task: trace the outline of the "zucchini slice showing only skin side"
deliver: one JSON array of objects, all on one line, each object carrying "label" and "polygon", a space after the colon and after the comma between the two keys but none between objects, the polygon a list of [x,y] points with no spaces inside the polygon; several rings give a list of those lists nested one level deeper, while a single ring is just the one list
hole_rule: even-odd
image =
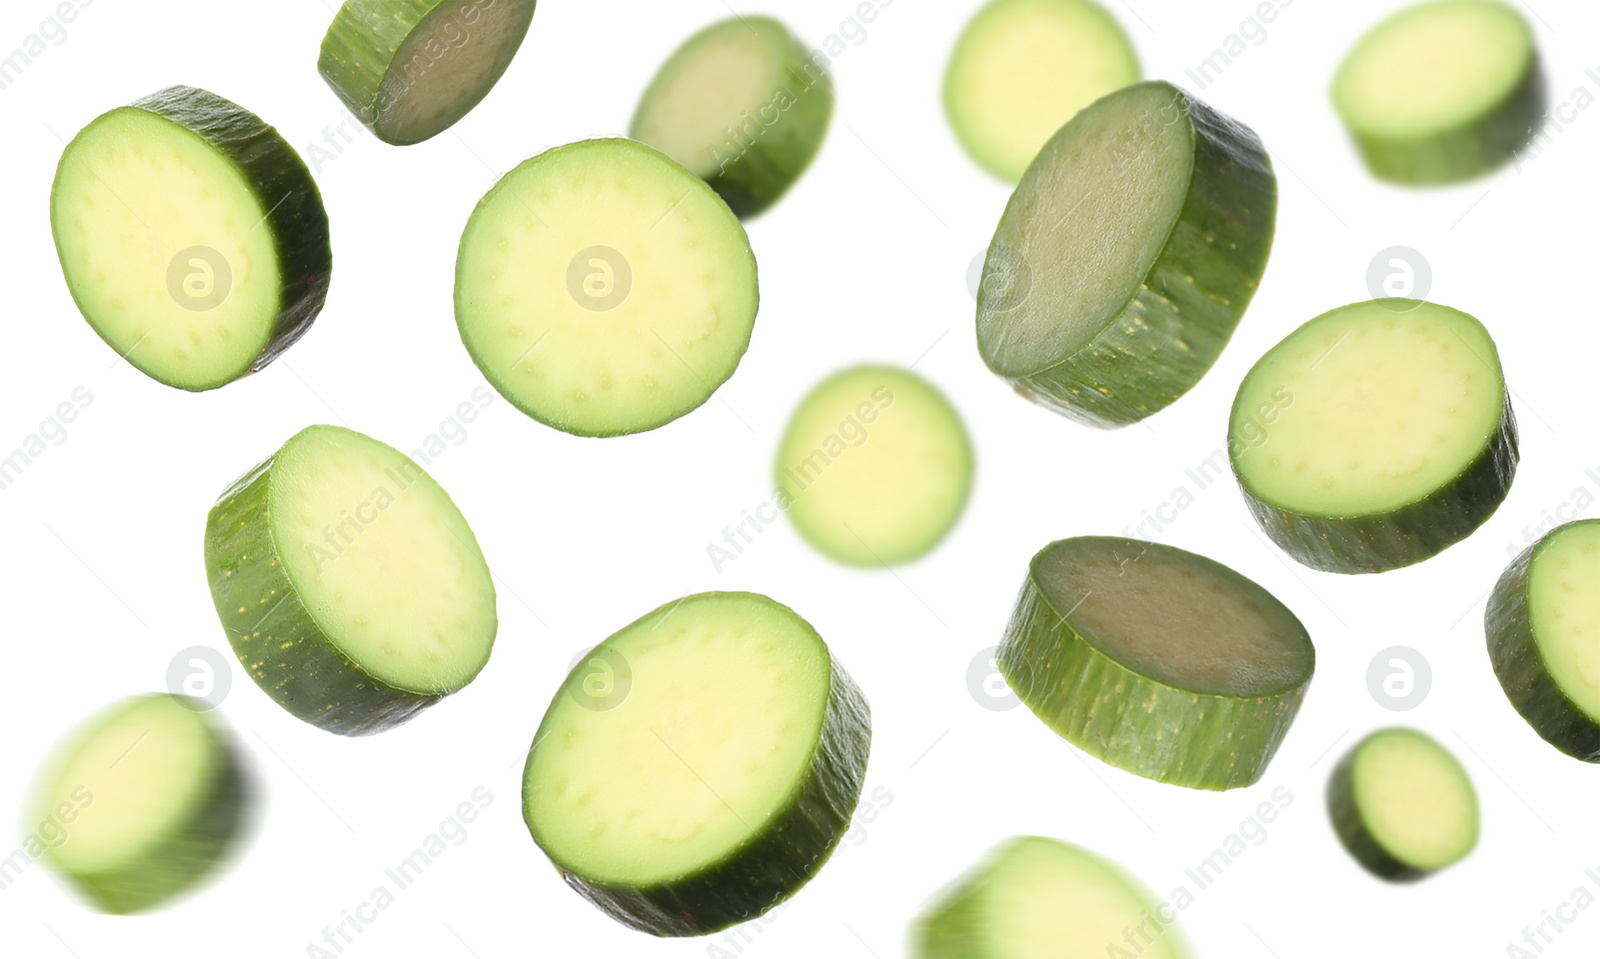
[{"label": "zucchini slice showing only skin side", "polygon": [[1532,141],[1544,118],[1546,87],[1531,27],[1520,11],[1497,0],[1436,0],[1402,9],[1370,30],[1343,61],[1333,85],[1333,101],[1367,166],[1377,178],[1400,184],[1420,186],[1458,183],[1487,174],[1509,162]]},{"label": "zucchini slice showing only skin side", "polygon": [[154,694],[122,700],[89,719],[58,746],[36,784],[24,851],[67,879],[102,912],[127,914],[156,909],[214,874],[233,848],[248,818],[252,801],[247,777],[233,739],[209,717],[202,702],[181,696]]},{"label": "zucchini slice showing only skin side", "polygon": [[704,593],[666,604],[610,637],[569,675],[546,713],[528,757],[523,786],[524,817],[532,836],[572,888],[623,925],[659,936],[699,936],[754,918],[792,896],[823,865],[848,827],[861,790],[870,746],[870,717],[866,700],[811,626],[790,609],[763,596],[745,593]]},{"label": "zucchini slice showing only skin side", "polygon": [[1557,528],[1518,557],[1505,572],[1491,594],[1485,618],[1489,653],[1497,676],[1511,704],[1540,736],[1564,753],[1588,762],[1600,762],[1600,684],[1594,664],[1600,660],[1600,637],[1595,630],[1600,621],[1600,520],[1584,520]]},{"label": "zucchini slice showing only skin side", "polygon": [[1477,319],[1448,307],[1413,300],[1383,299],[1341,307],[1311,320],[1269,351],[1246,376],[1233,407],[1228,448],[1248,506],[1269,538],[1295,559],[1317,570],[1353,574],[1382,572],[1424,561],[1470,535],[1494,513],[1509,491],[1519,458],[1515,421],[1496,346]]},{"label": "zucchini slice showing only skin side", "polygon": [[1297,713],[1314,670],[1315,651],[1302,623],[1264,588],[1220,563],[1176,548],[1116,537],[1087,537],[1054,542],[1035,556],[995,662],[1022,702],[1059,735],[1105,762],[1149,779],[1195,788],[1221,790],[1246,786],[1258,781]]},{"label": "zucchini slice showing only skin side", "polygon": [[171,87],[95,119],[68,144],[57,170],[51,196],[52,231],[65,278],[77,306],[95,332],[133,366],[163,384],[190,391],[212,390],[268,365],[308,330],[324,304],[331,272],[329,226],[318,189],[300,157],[271,126],[235,103],[201,89]]},{"label": "zucchini slice showing only skin side", "polygon": [[423,142],[451,127],[481,102],[503,75],[522,44],[534,16],[535,0],[346,0],[323,40],[318,64],[321,75],[341,100],[380,140],[397,146]]},{"label": "zucchini slice showing only skin side", "polygon": [[1458,760],[1434,739],[1414,729],[1392,728],[1372,733],[1351,749],[1331,775],[1327,795],[1331,820],[1337,837],[1359,864],[1380,878],[1395,882],[1414,881],[1462,860],[1475,848],[1479,833],[1479,805],[1473,784]]},{"label": "zucchini slice showing only skin side", "polygon": [[1105,858],[1053,838],[1013,837],[992,850],[973,872],[954,885],[914,926],[912,959],[1103,959],[1107,956],[1138,956],[1142,959],[1188,959],[1193,953],[1184,935],[1174,923],[1176,910],[1159,902],[1143,885]]},{"label": "zucchini slice showing only skin side", "polygon": [[859,566],[903,563],[920,557],[935,548],[958,522],[971,490],[974,467],[972,443],[957,411],[935,386],[908,370],[884,366],[859,366],[835,373],[812,390],[793,412],[779,450],[776,472],[778,499],[801,535],[821,552],[841,562]]},{"label": "zucchini slice showing only skin side", "polygon": [[710,186],[658,151],[630,139],[599,139],[558,147],[522,163],[500,180],[476,207],[464,231],[457,263],[455,301],[458,328],[466,348],[488,381],[517,408],[542,423],[580,436],[614,436],[656,429],[700,407],[735,371],[748,346],[759,302],[756,264],[744,228]]},{"label": "zucchini slice showing only skin side", "polygon": [[798,180],[822,147],[833,111],[835,91],[823,57],[813,53],[781,23],[769,17],[745,16],[720,21],[695,34],[672,54],[647,89],[632,120],[629,136],[656,148],[708,182],[740,219],[755,216],[773,205]]},{"label": "zucchini slice showing only skin side", "polygon": [[440,699],[466,686],[487,663],[498,626],[494,585],[473,533],[447,493],[405,454],[359,433],[335,426],[312,426],[295,435],[276,453],[230,486],[209,513],[205,542],[206,565],[214,603],[236,655],[257,684],[291,714],[318,727],[344,735],[369,735],[397,726]]},{"label": "zucchini slice showing only skin side", "polygon": [[979,350],[991,370],[1012,384],[1020,394],[1072,419],[1107,428],[1132,424],[1168,406],[1200,381],[1221,353],[1257,288],[1271,248],[1276,214],[1276,183],[1266,151],[1253,132],[1169,84],[1152,80],[1113,92],[1078,114],[1044,147],[1010,199],[988,251],[978,294],[977,331]]},{"label": "zucchini slice showing only skin side", "polygon": [[1106,10],[1090,0],[992,0],[963,29],[944,77],[943,100],[946,114],[959,141],[977,163],[1003,180],[1016,184],[1047,141],[1080,110],[1113,91],[1140,80],[1140,65],[1126,33]]}]

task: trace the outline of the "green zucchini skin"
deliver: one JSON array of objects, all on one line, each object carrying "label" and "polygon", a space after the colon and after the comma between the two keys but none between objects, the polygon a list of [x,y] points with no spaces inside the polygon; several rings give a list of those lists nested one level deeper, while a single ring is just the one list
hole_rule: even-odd
[{"label": "green zucchini skin", "polygon": [[1492,172],[1513,161],[1534,138],[1548,105],[1547,84],[1538,54],[1534,55],[1518,88],[1490,115],[1477,123],[1447,131],[1422,140],[1400,141],[1351,131],[1352,139],[1370,172],[1379,179],[1404,186],[1445,186],[1472,180]]},{"label": "green zucchini skin", "polygon": [[[1277,183],[1267,151],[1255,132],[1176,87],[1171,87],[1194,129],[1195,153],[1190,190],[1179,218],[1144,283],[1117,315],[1075,353],[1053,366],[1023,377],[1005,377],[1018,393],[1070,419],[1101,428],[1116,428],[1136,423],[1173,403],[1197,384],[1220,356],[1257,289],[1271,251],[1277,206]],[[1014,292],[1005,284],[991,292],[986,277],[1006,266],[996,259],[1010,249],[1004,216],[985,264],[986,279],[978,293],[978,311],[1015,309]],[[1033,270],[1058,269],[1057,264],[1030,264]],[[1007,209],[1007,217],[1017,202],[1015,194]],[[1040,158],[1053,153],[1047,144]]]},{"label": "green zucchini skin", "polygon": [[1491,593],[1485,613],[1485,627],[1489,656],[1496,676],[1511,704],[1539,736],[1563,753],[1586,762],[1600,762],[1600,723],[1581,710],[1560,688],[1546,668],[1534,638],[1529,611],[1530,568],[1541,546],[1566,526],[1562,526],[1523,552],[1504,572]]},{"label": "green zucchini skin", "polygon": [[1330,777],[1326,793],[1327,805],[1336,836],[1344,847],[1361,866],[1380,879],[1399,883],[1413,882],[1431,874],[1402,862],[1387,852],[1368,829],[1360,814],[1354,794],[1354,764],[1358,750],[1352,749],[1335,768]]},{"label": "green zucchini skin", "polygon": [[1347,574],[1373,574],[1405,567],[1425,561],[1472,534],[1498,510],[1513,482],[1520,456],[1515,415],[1507,392],[1499,424],[1476,459],[1448,485],[1421,499],[1387,513],[1349,517],[1308,516],[1281,509],[1255,496],[1243,478],[1236,457],[1229,456],[1247,505],[1268,538],[1300,563],[1319,571]]},{"label": "green zucchini skin", "polygon": [[213,600],[235,654],[257,685],[293,716],[330,732],[350,736],[373,735],[400,725],[443,697],[404,691],[375,679],[344,655],[315,622],[285,572],[278,556],[269,523],[268,481],[276,453],[227,488],[208,515],[205,539],[205,561]]},{"label": "green zucchini skin", "polygon": [[919,920],[914,930],[915,944],[912,954],[917,959],[973,959],[984,954],[984,935],[986,931],[983,915],[978,903],[981,888],[972,883],[965,883],[933,913]]},{"label": "green zucchini skin", "polygon": [[1311,680],[1311,668],[1296,687],[1273,696],[1245,697],[1187,691],[1138,674],[1106,655],[1072,626],[1037,585],[1031,567],[995,658],[999,670],[1018,697],[1054,732],[1104,762],[1144,777],[1186,787],[1219,791],[1251,785],[1259,780],[1297,714]]},{"label": "green zucchini skin", "polygon": [[773,816],[766,831],[733,854],[699,873],[674,883],[644,888],[588,881],[556,865],[568,885],[616,921],[637,930],[662,937],[698,936],[716,932],[762,914],[789,898],[822,867],[848,829],[862,789],[870,748],[870,709],[862,692],[834,658],[831,669],[831,687],[822,734],[810,769],[787,809]]}]

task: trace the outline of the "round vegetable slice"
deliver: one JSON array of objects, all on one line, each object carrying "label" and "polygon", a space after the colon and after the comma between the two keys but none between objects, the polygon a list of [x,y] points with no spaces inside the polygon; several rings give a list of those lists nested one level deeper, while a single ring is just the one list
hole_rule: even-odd
[{"label": "round vegetable slice", "polygon": [[524,818],[534,839],[574,889],[621,924],[660,936],[701,935],[753,918],[792,896],[820,868],[847,829],[860,794],[871,741],[868,703],[811,626],[791,610],[762,595],[708,592],[664,605],[605,640],[568,677],[547,711],[529,754],[523,785]]},{"label": "round vegetable slice", "polygon": [[756,265],[743,226],[707,184],[659,152],[629,139],[600,139],[558,147],[524,162],[501,179],[476,207],[463,234],[457,265],[455,301],[459,332],[468,351],[489,382],[514,405],[539,422],[582,436],[612,436],[653,430],[698,408],[733,374],[747,348],[759,303]]},{"label": "round vegetable slice", "polygon": [[230,737],[203,712],[205,704],[189,697],[155,694],[121,700],[86,721],[58,746],[37,780],[23,851],[65,877],[102,912],[125,914],[155,909],[197,885],[216,871],[234,845],[249,810],[250,796],[241,762]]},{"label": "round vegetable slice", "polygon": [[991,851],[972,873],[958,882],[915,924],[913,959],[1103,959],[1107,956],[1138,956],[1142,959],[1185,959],[1193,954],[1186,939],[1154,896],[1120,867],[1089,851],[1052,838],[1014,836]]},{"label": "round vegetable slice", "polygon": [[1545,110],[1545,85],[1531,27],[1518,9],[1497,0],[1438,0],[1405,8],[1373,27],[1344,59],[1333,85],[1334,104],[1371,172],[1381,179],[1408,185],[1450,184],[1475,178],[1510,162],[1531,140]]},{"label": "round vegetable slice", "polygon": [[1344,306],[1309,321],[1268,352],[1246,376],[1232,411],[1229,456],[1250,509],[1268,536],[1295,559],[1318,570],[1350,574],[1380,572],[1421,562],[1468,536],[1492,515],[1508,493],[1519,458],[1515,422],[1497,350],[1487,330],[1475,318],[1451,308],[1413,300],[1385,299]]},{"label": "round vegetable slice", "polygon": [[1351,749],[1332,774],[1328,789],[1328,804],[1334,829],[1342,844],[1363,867],[1382,879],[1398,882],[1417,880],[1464,859],[1476,846],[1479,833],[1479,805],[1473,784],[1458,760],[1434,739],[1414,729],[1392,728],[1372,733]]},{"label": "round vegetable slice", "polygon": [[1035,556],[996,657],[997,667],[1020,699],[1056,733],[1105,762],[1150,779],[1195,788],[1221,790],[1250,785],[1260,778],[1298,711],[1314,669],[1315,653],[1307,632],[1293,613],[1259,585],[1216,561],[1172,547],[1117,537],[1086,537],[1053,542]]},{"label": "round vegetable slice", "polygon": [[795,409],[780,445],[776,471],[778,499],[801,534],[820,551],[839,561],[860,566],[901,563],[920,557],[938,545],[958,521],[970,494],[974,466],[972,444],[956,410],[932,384],[908,370],[885,366],[860,366],[837,372],[813,389]]},{"label": "round vegetable slice", "polygon": [[821,63],[781,22],[768,17],[740,16],[712,24],[685,41],[663,65],[645,93],[634,116],[629,136],[656,148],[708,182],[740,218],[751,217],[769,208],[797,181],[822,147],[834,106],[833,81]]},{"label": "round vegetable slice", "polygon": [[957,43],[945,75],[943,96],[946,113],[961,144],[982,167],[1008,182],[1017,182],[1048,140],[1080,110],[1113,91],[1140,80],[1139,62],[1130,40],[1112,16],[1091,0],[992,0],[967,24]]},{"label": "round vegetable slice", "polygon": [[990,369],[1013,385],[1019,393],[1065,416],[1104,428],[1132,424],[1171,404],[1197,383],[1221,353],[1258,286],[1270,251],[1276,213],[1276,182],[1264,147],[1251,131],[1163,81],[1125,86],[1077,114],[1044,148],[1010,199],[987,254],[977,305],[977,346]]},{"label": "round vegetable slice", "polygon": [[292,715],[321,728],[345,735],[368,735],[397,726],[445,696],[464,688],[487,663],[497,629],[495,593],[490,573],[467,522],[442,488],[407,456],[381,442],[340,426],[312,426],[295,435],[276,453],[226,489],[208,516],[205,551],[212,598],[236,654],[256,683]]},{"label": "round vegetable slice", "polygon": [[1600,585],[1600,520],[1585,520],[1560,526],[1518,557],[1505,572],[1490,595],[1485,619],[1489,653],[1497,676],[1510,702],[1540,736],[1564,753],[1589,762],[1600,762]]},{"label": "round vegetable slice", "polygon": [[430,139],[455,124],[481,102],[504,74],[525,38],[535,11],[535,0],[346,0],[323,39],[318,65],[321,75],[341,100],[382,141],[396,145],[411,145]]},{"label": "round vegetable slice", "polygon": [[268,365],[308,330],[324,304],[332,268],[328,221],[316,185],[301,159],[273,128],[235,103],[201,89],[176,85],[91,121],[67,146],[57,170],[51,196],[52,231],[65,278],[77,306],[94,331],[133,366],[163,384],[190,391],[212,390]]}]

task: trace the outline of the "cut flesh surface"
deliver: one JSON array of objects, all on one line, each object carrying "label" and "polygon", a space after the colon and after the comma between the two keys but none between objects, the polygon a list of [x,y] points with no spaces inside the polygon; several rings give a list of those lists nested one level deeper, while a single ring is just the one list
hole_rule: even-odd
[{"label": "cut flesh surface", "polygon": [[1352,771],[1354,796],[1363,824],[1384,851],[1405,865],[1422,872],[1436,871],[1461,859],[1477,845],[1479,812],[1476,792],[1458,760],[1431,738],[1413,730],[1391,729],[1371,735],[1358,747]]},{"label": "cut flesh surface", "polygon": [[1544,666],[1566,697],[1589,717],[1600,720],[1600,523],[1582,522],[1560,529],[1540,545],[1533,559],[1528,577],[1529,624]]},{"label": "cut flesh surface", "polygon": [[501,0],[473,5],[478,12],[471,26],[462,24],[457,3],[443,2],[424,18],[403,42],[378,89],[376,126],[382,138],[395,143],[418,142],[432,137],[450,127],[472,110],[502,76],[524,39],[535,5],[529,0]]}]

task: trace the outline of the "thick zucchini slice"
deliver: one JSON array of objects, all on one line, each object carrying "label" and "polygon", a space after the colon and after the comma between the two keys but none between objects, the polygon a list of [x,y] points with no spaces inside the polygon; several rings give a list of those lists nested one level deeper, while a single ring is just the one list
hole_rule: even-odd
[{"label": "thick zucchini slice", "polygon": [[990,245],[977,300],[978,349],[991,370],[1011,383],[1019,393],[1067,417],[1105,428],[1135,423],[1172,403],[1200,381],[1230,339],[1264,272],[1276,221],[1276,183],[1265,148],[1251,131],[1163,81],[1125,86],[1083,110],[1049,141],[1015,190]]},{"label": "thick zucchini slice", "polygon": [[1193,952],[1174,921],[1176,909],[1158,902],[1151,892],[1113,863],[1089,851],[1048,837],[1013,837],[992,850],[972,873],[955,884],[916,924],[912,933],[914,959],[1094,959],[1136,955],[1143,959],[1187,959]]},{"label": "thick zucchini slice", "polygon": [[932,384],[908,370],[883,366],[860,366],[835,373],[812,390],[793,413],[779,449],[776,472],[779,501],[803,537],[825,554],[849,565],[868,566],[906,562],[926,554],[938,545],[958,521],[971,492],[974,465],[972,444],[957,411]]},{"label": "thick zucchini slice", "polygon": [[943,99],[947,116],[961,145],[985,169],[1008,182],[1017,183],[1047,141],[1082,109],[1107,94],[1140,79],[1140,66],[1132,44],[1116,20],[1093,0],[991,0],[965,27],[953,52],[944,78]]},{"label": "thick zucchini slice", "polygon": [[1258,584],[1215,561],[1172,547],[1116,537],[1087,537],[1053,542],[1034,557],[995,662],[1021,700],[1056,733],[1105,762],[1150,779],[1195,788],[1221,790],[1250,785],[1260,778],[1298,711],[1314,670],[1315,653],[1307,632],[1295,615]]},{"label": "thick zucchini slice", "polygon": [[1589,762],[1600,762],[1600,595],[1600,520],[1586,520],[1560,526],[1518,557],[1505,572],[1491,594],[1486,614],[1488,649],[1497,676],[1510,702],[1540,736],[1564,753]]},{"label": "thick zucchini slice", "polygon": [[481,102],[504,74],[525,38],[535,11],[535,0],[346,0],[323,39],[318,65],[321,75],[341,100],[380,140],[397,146],[423,142],[451,127]]},{"label": "thick zucchini slice", "polygon": [[608,663],[604,676],[586,666],[575,668],[551,703],[528,755],[523,788],[524,817],[532,836],[573,888],[621,924],[660,936],[698,936],[756,917],[791,896],[820,868],[847,829],[860,794],[871,740],[867,702],[812,627],[791,610],[763,596],[745,593],[705,593],[667,604],[611,636],[587,658]]},{"label": "thick zucchini slice", "polygon": [[155,909],[198,885],[216,871],[234,845],[251,804],[246,776],[231,736],[212,721],[203,702],[169,694],[154,694],[122,700],[87,720],[58,747],[35,783],[26,852],[63,876],[102,912],[126,914]]},{"label": "thick zucchini slice", "polygon": [[1414,729],[1392,728],[1372,733],[1351,749],[1331,775],[1327,796],[1333,827],[1341,843],[1363,867],[1382,879],[1398,882],[1417,880],[1464,859],[1476,846],[1479,833],[1479,805],[1473,784],[1458,760],[1434,739]]},{"label": "thick zucchini slice", "polygon": [[653,430],[698,408],[733,374],[748,346],[758,306],[757,268],[744,228],[717,194],[703,181],[656,150],[627,139],[599,139],[557,147],[519,165],[499,181],[474,210],[460,243],[454,301],[461,339],[484,376],[511,403],[536,420],[579,436],[612,436]]},{"label": "thick zucchini slice", "polygon": [[834,81],[810,51],[782,23],[769,17],[741,16],[713,23],[684,42],[666,61],[646,91],[632,120],[629,136],[658,149],[709,183],[740,218],[762,213],[790,190],[821,149],[834,108]]},{"label": "thick zucchini slice", "polygon": [[256,683],[293,716],[343,736],[384,732],[468,684],[487,663],[498,626],[494,586],[474,535],[447,493],[406,455],[374,439],[338,426],[312,426],[295,435],[276,453],[227,488],[208,516],[205,541],[206,566],[214,603],[235,653]]},{"label": "thick zucchini slice", "polygon": [[1342,62],[1333,85],[1334,104],[1371,172],[1381,179],[1407,185],[1451,184],[1478,177],[1506,164],[1532,140],[1546,105],[1545,85],[1531,27],[1518,9],[1497,0],[1435,0],[1402,9],[1372,28]]},{"label": "thick zucchini slice", "polygon": [[328,222],[316,184],[296,152],[267,124],[235,103],[201,89],[171,87],[95,119],[68,144],[57,170],[51,196],[52,231],[65,278],[77,306],[94,331],[133,366],[165,385],[192,391],[212,390],[268,365],[307,331],[323,306],[332,269]]},{"label": "thick zucchini slice", "polygon": [[1420,301],[1383,299],[1338,308],[1309,321],[1266,354],[1246,376],[1232,411],[1228,452],[1249,507],[1268,536],[1295,559],[1315,569],[1340,573],[1374,573],[1418,563],[1467,537],[1493,514],[1509,491],[1519,457],[1515,421],[1496,347],[1482,323],[1459,310]]}]

